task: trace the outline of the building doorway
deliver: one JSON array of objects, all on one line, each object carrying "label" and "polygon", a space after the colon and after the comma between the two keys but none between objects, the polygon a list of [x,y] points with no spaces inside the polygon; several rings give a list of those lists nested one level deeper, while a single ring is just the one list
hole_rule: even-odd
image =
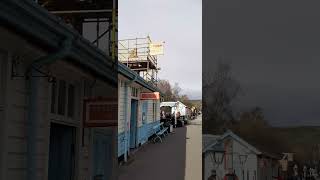
[{"label": "building doorway", "polygon": [[131,102],[131,108],[130,125],[130,148],[134,148],[136,147],[137,135],[137,118],[138,110],[137,112],[138,108],[138,100],[132,99]]},{"label": "building doorway", "polygon": [[112,135],[106,133],[102,131],[96,131],[98,130],[94,131],[93,142],[93,180],[108,180],[111,178],[112,172],[113,163],[112,154]]},{"label": "building doorway", "polygon": [[48,180],[74,180],[75,158],[75,134],[76,132],[74,127],[68,126],[53,123],[51,124],[50,133],[49,158]]}]

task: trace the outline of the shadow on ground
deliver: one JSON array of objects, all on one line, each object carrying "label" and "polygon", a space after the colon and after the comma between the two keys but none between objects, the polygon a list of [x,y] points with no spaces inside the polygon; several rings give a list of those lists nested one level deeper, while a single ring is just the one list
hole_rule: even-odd
[{"label": "shadow on ground", "polygon": [[130,164],[121,166],[119,169],[119,180],[178,180],[184,180],[186,163],[186,127],[176,128],[175,133],[168,136],[164,138],[162,143],[155,143],[157,144],[150,143],[146,145],[136,152],[134,156],[134,160]]}]

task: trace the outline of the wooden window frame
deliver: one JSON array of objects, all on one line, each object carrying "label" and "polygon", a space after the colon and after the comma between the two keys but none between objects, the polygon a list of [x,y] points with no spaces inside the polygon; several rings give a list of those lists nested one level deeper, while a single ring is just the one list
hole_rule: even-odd
[{"label": "wooden window frame", "polygon": [[153,106],[153,122],[156,122],[157,120],[157,101],[156,100],[152,100],[153,104],[152,102]]},{"label": "wooden window frame", "polygon": [[[56,96],[52,97],[53,93],[53,88],[54,84],[52,84],[51,83],[50,106],[50,119],[51,119],[55,122],[60,123],[58,122],[63,122],[68,124],[72,124],[76,126],[79,126],[81,117],[80,118],[80,113],[78,113],[81,109],[80,101],[78,102],[77,98],[79,94],[78,94],[80,90],[81,89],[79,85],[71,81],[63,79],[57,79],[56,83],[55,84],[56,85],[55,90],[55,95]],[[65,91],[65,99],[64,114],[62,115],[58,113],[58,109],[59,103],[58,104],[59,92],[60,82],[61,80],[65,82],[66,87],[64,91]],[[73,86],[74,90],[73,105],[73,117],[69,117],[68,113],[69,111],[68,107],[69,105],[69,89],[70,85]],[[53,101],[51,100],[54,98],[55,103],[53,108],[55,112],[52,112],[52,105]]]},{"label": "wooden window frame", "polygon": [[132,87],[131,88],[131,97],[136,98],[140,97],[138,95],[138,88]]}]

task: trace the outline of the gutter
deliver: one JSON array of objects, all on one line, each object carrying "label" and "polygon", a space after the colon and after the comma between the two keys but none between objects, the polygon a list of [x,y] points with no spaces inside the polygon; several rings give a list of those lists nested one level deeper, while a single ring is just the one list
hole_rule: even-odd
[{"label": "gutter", "polygon": [[137,74],[134,74],[134,78],[131,80],[130,80],[128,84],[130,85],[136,81],[138,76]]},{"label": "gutter", "polygon": [[117,80],[116,75],[117,70],[114,66],[114,63],[110,57],[106,55],[103,51],[99,49],[73,29],[69,27],[59,18],[54,15],[49,13],[46,9],[42,8],[34,2],[29,0],[0,0],[0,21],[3,22],[3,27],[20,35],[42,50],[55,49],[60,49],[61,45],[60,42],[64,40],[64,38],[73,36],[77,38],[77,40],[73,42],[73,46],[70,51],[70,55],[68,54],[73,60],[73,62],[83,66],[98,75],[100,79],[116,87]]},{"label": "gutter", "polygon": [[135,79],[136,82],[142,86],[150,90],[155,92],[158,91],[160,92],[157,88],[152,85],[151,85],[148,83],[141,77],[135,72],[133,71],[129,68],[120,62],[118,64],[118,73],[119,73],[126,77],[127,78],[131,79],[133,77],[131,76],[136,76]]},{"label": "gutter", "polygon": [[40,106],[38,101],[39,95],[39,77],[32,77],[38,75],[36,70],[32,67],[40,67],[44,65],[52,63],[62,58],[67,56],[71,48],[72,42],[71,37],[67,37],[62,46],[62,48],[55,53],[42,57],[32,62],[32,64],[27,68],[27,72],[29,76],[29,83],[27,89],[29,89],[30,94],[29,95],[29,107],[28,118],[27,139],[27,180],[32,180],[36,179],[37,168],[36,161],[37,161],[36,156],[37,149],[36,148],[38,127],[40,118],[39,115],[38,110]]}]

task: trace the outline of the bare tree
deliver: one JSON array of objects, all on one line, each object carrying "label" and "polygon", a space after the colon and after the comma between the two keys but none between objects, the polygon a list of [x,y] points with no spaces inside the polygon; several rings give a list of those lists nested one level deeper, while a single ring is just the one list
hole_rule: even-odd
[{"label": "bare tree", "polygon": [[195,106],[196,105],[192,103],[187,95],[183,94],[185,95],[181,95],[178,100],[184,104],[189,107]]},{"label": "bare tree", "polygon": [[189,97],[185,94],[181,94],[182,89],[179,85],[178,83],[175,83],[173,87],[171,85],[169,81],[167,80],[160,80],[158,84],[158,87],[160,91],[164,94],[164,100],[167,101],[180,101],[185,104],[185,105],[191,107],[195,105],[190,101]]},{"label": "bare tree", "polygon": [[204,133],[221,133],[226,126],[234,121],[232,103],[235,99],[240,93],[240,85],[232,76],[231,69],[231,65],[222,59],[220,58],[218,62],[216,67],[216,71],[211,75],[204,76],[203,84],[204,82],[203,91],[204,96],[203,101],[203,129]]},{"label": "bare tree", "polygon": [[170,101],[174,99],[174,96],[172,90],[171,83],[170,85],[169,81],[165,80],[160,80],[158,83],[158,87],[160,90],[164,95],[164,100],[166,101]]},{"label": "bare tree", "polygon": [[179,100],[180,94],[182,89],[181,88],[178,83],[175,83],[172,89],[172,92],[176,102],[176,100]]}]

